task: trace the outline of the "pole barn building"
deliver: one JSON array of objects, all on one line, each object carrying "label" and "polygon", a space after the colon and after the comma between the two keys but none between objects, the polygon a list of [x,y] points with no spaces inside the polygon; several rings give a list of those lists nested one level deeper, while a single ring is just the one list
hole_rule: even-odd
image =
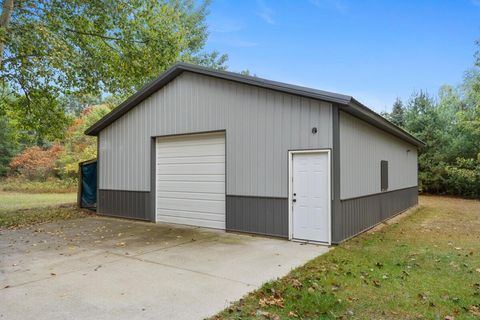
[{"label": "pole barn building", "polygon": [[417,150],[423,143],[405,131],[389,122],[351,97],[182,63],[178,63],[89,128],[85,134],[98,136],[98,185],[97,214],[160,222],[175,223],[274,236],[329,244],[343,241],[416,204],[418,200],[417,175]]}]

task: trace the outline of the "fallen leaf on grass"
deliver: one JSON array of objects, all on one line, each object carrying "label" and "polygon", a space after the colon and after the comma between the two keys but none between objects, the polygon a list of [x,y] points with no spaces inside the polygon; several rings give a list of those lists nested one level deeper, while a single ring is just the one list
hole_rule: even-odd
[{"label": "fallen leaf on grass", "polygon": [[453,316],[448,315],[446,316],[445,316],[444,320],[455,320],[455,317]]},{"label": "fallen leaf on grass", "polygon": [[469,308],[469,312],[475,316],[476,316],[480,317],[480,306],[472,305]]},{"label": "fallen leaf on grass", "polygon": [[301,288],[303,286],[301,282],[297,279],[293,278],[295,279],[292,279],[291,283],[292,287],[293,287],[297,289]]},{"label": "fallen leaf on grass", "polygon": [[380,287],[380,281],[378,280],[374,280],[372,281],[375,287]]},{"label": "fallen leaf on grass", "polygon": [[274,294],[274,295],[267,297],[262,298],[259,300],[259,304],[261,307],[272,306],[276,306],[282,308],[284,307],[284,299],[280,296],[278,294]]}]

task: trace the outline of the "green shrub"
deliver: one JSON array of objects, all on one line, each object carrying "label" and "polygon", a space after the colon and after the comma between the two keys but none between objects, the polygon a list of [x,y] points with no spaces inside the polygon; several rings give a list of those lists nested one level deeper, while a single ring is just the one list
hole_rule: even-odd
[{"label": "green shrub", "polygon": [[468,159],[458,158],[455,166],[446,166],[445,170],[446,174],[445,185],[448,193],[462,195],[467,197],[480,198],[480,161],[473,159]]}]

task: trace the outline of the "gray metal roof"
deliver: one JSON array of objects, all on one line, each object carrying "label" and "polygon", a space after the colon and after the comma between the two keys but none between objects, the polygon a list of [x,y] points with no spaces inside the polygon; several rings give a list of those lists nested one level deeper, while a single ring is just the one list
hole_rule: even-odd
[{"label": "gray metal roof", "polygon": [[217,70],[187,63],[179,62],[163,73],[155,80],[145,86],[114,109],[108,114],[98,121],[84,132],[88,135],[98,135],[98,133],[155,92],[160,89],[176,77],[185,71],[241,83],[256,86],[273,90],[311,98],[329,102],[341,106],[344,111],[351,113],[384,130],[389,132],[417,146],[424,146],[423,142],[417,139],[412,135],[387,120],[362,104],[350,96],[299,86],[269,80],[256,77],[247,76],[231,72]]}]

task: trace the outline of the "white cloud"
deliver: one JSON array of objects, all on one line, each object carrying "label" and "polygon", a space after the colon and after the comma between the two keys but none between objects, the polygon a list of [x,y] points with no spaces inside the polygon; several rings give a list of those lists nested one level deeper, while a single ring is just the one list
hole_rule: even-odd
[{"label": "white cloud", "polygon": [[275,24],[275,20],[273,19],[274,13],[274,11],[269,7],[265,4],[263,0],[257,0],[258,11],[256,11],[256,14],[260,17],[266,22],[270,24]]}]

